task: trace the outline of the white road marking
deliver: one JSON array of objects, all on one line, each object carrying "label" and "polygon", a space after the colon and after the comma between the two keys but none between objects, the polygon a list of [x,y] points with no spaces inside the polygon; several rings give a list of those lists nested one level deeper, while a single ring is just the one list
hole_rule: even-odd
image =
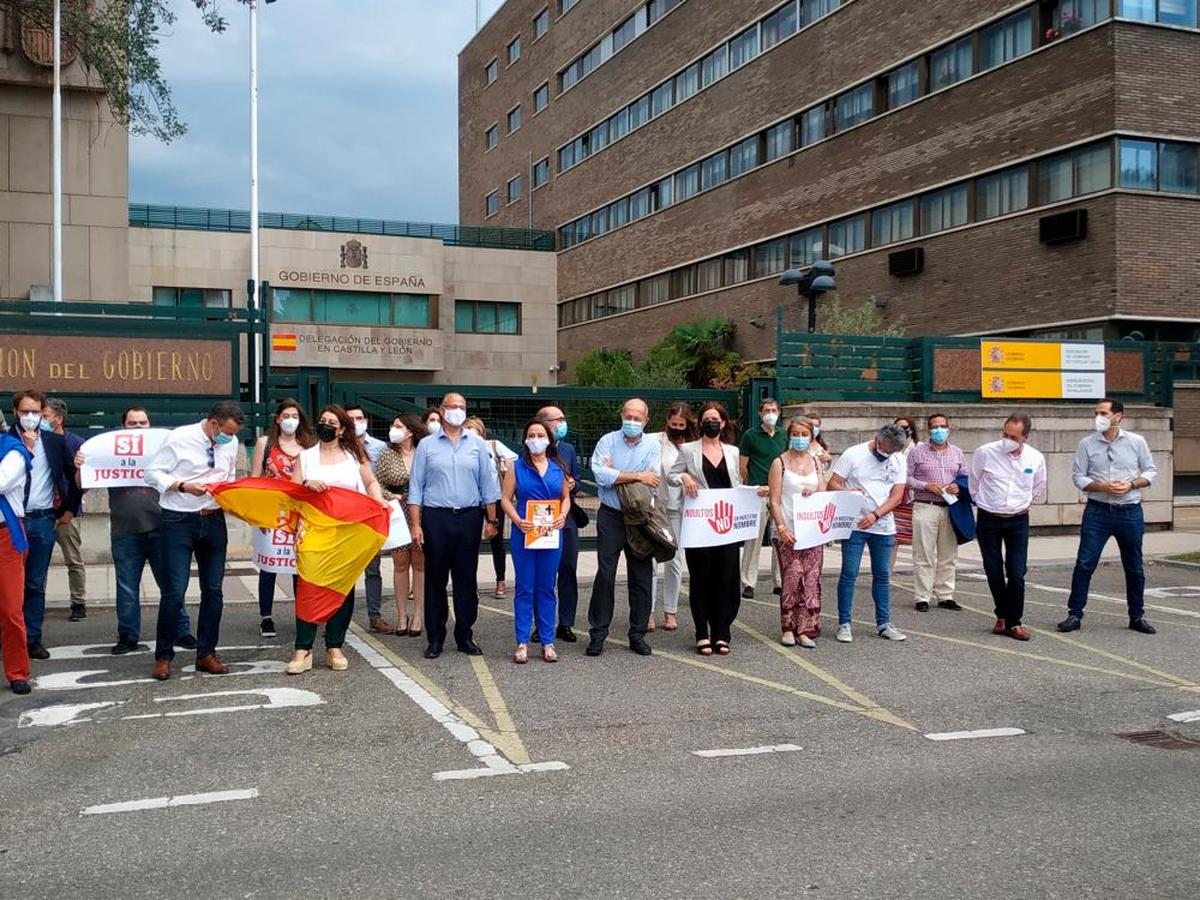
[{"label": "white road marking", "polygon": [[263,709],[306,707],[321,705],[326,702],[317,694],[309,691],[292,688],[276,687],[250,690],[238,690],[200,693],[154,698],[154,703],[165,703],[192,700],[201,700],[219,697],[246,696],[265,697],[268,702],[245,705],[229,706],[183,710],[174,710],[166,712],[125,716],[121,720],[139,720],[200,715],[207,715]]},{"label": "white road marking", "polygon": [[[1154,604],[1146,603],[1145,609],[1178,615],[1191,618],[1200,619],[1200,611],[1182,609]],[[1041,590],[1045,592],[1069,596],[1070,589],[1030,581],[1026,581],[1026,587]],[[1125,598],[1106,595],[1089,590],[1088,600],[1100,600],[1127,608],[1127,602]],[[1157,589],[1148,589],[1144,592],[1147,596],[1171,599],[1174,595],[1166,593],[1171,588],[1161,588]],[[981,574],[965,572],[960,572],[958,576],[980,580],[986,580],[986,576]]]},{"label": "white road marking", "polygon": [[501,775],[527,774],[570,769],[566,763],[557,761],[516,765],[506,758],[489,742],[483,739],[477,730],[465,722],[419,684],[354,634],[350,632],[345,639],[370,665],[391,682],[423,711],[441,725],[482,764],[483,768],[437,772],[432,775],[435,781],[463,780]]},{"label": "white road marking", "polygon": [[253,799],[259,796],[258,789],[247,789],[153,798],[92,806],[83,809],[80,815],[96,815],[209,804],[214,803]]},{"label": "white road marking", "polygon": [[[35,686],[42,690],[74,690],[82,688],[96,688],[120,686],[134,684],[151,684],[156,682],[151,678],[140,678],[85,682],[84,679],[99,675],[110,674],[110,669],[98,670],[72,670],[47,674],[35,679]],[[273,659],[227,662],[230,671],[227,676],[221,677],[272,674],[282,674],[286,668],[286,662]],[[183,667],[180,672],[187,673],[182,678],[190,678],[196,675],[195,664]]]},{"label": "white road marking", "polygon": [[704,758],[714,758],[768,754],[773,753],[802,751],[802,747],[792,744],[779,744],[742,748],[699,750],[691,751],[692,755]]},{"label": "white road marking", "polygon": [[[53,646],[46,648],[52,653],[51,658],[55,661],[66,660],[93,659],[97,657],[102,657],[109,660],[113,659],[111,652],[112,642],[101,644]],[[249,645],[223,646],[219,648],[221,653],[232,651],[253,650],[280,650],[280,644]],[[153,642],[149,642],[144,649],[130,651],[126,656],[146,655],[153,652]],[[176,651],[185,653],[191,651]]]},{"label": "white road marking", "polygon": [[970,731],[963,731],[925,734],[924,738],[938,742],[971,739],[1016,736],[1027,734],[1023,729],[1010,727],[1000,727],[1002,728],[981,729]]},{"label": "white road marking", "polygon": [[1190,711],[1168,715],[1168,719],[1176,722],[1183,723],[1200,722],[1200,710]]},{"label": "white road marking", "polygon": [[50,705],[22,713],[18,720],[18,728],[35,727],[50,727],[62,725],[69,725],[93,721],[91,717],[82,717],[80,713],[113,707],[126,701],[110,701],[105,702]]}]

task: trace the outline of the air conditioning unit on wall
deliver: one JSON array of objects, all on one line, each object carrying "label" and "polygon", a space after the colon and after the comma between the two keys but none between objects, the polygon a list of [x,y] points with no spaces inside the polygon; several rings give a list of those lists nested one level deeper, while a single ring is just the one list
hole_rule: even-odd
[{"label": "air conditioning unit on wall", "polygon": [[916,247],[889,253],[888,258],[888,270],[890,275],[897,276],[904,276],[920,274],[924,267],[924,251],[922,247]]},{"label": "air conditioning unit on wall", "polygon": [[1088,219],[1087,208],[1071,210],[1039,218],[1039,238],[1041,242],[1052,245],[1070,242],[1086,238],[1088,230]]}]

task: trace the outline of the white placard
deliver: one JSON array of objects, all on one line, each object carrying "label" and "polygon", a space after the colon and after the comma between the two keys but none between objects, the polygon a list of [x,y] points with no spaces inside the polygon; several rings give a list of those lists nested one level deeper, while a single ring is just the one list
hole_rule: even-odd
[{"label": "white placard", "polygon": [[1095,371],[1103,373],[1105,369],[1105,347],[1103,343],[1063,343],[1060,350],[1061,356],[1061,369],[1069,371]]},{"label": "white placard", "polygon": [[1105,397],[1105,372],[1062,372],[1062,399],[1099,399]]},{"label": "white placard", "polygon": [[848,538],[857,523],[866,512],[874,508],[873,502],[862,494],[850,491],[817,492],[807,497],[799,496],[794,497],[794,510],[793,533],[797,539],[793,549],[805,549]]},{"label": "white placard", "polygon": [[411,534],[403,508],[399,500],[393,500],[388,504],[392,508],[389,524],[389,535],[381,548],[381,552],[404,547],[412,543]]},{"label": "white placard", "polygon": [[758,520],[762,510],[762,501],[754,487],[743,486],[738,488],[700,490],[695,498],[684,495],[680,543],[683,548],[697,548],[723,545],[758,539]]},{"label": "white placard", "polygon": [[83,489],[145,486],[145,468],[170,433],[168,429],[150,428],[109,431],[90,438],[80,446],[86,460],[80,470],[80,482]]},{"label": "white placard", "polygon": [[254,528],[253,536],[254,565],[261,572],[296,575],[297,571],[295,552],[295,534],[281,529],[268,529]]}]

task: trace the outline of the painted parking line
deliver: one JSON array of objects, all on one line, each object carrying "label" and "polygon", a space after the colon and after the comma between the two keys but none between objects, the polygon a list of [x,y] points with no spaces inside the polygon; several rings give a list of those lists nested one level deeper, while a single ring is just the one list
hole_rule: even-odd
[{"label": "painted parking line", "polygon": [[783,744],[759,746],[755,747],[699,750],[690,751],[692,755],[703,758],[717,758],[759,755],[777,753],[802,751],[803,747],[793,744]]},{"label": "painted parking line", "polygon": [[980,729],[975,730],[924,734],[925,739],[938,742],[1016,736],[1027,734],[1023,729],[1011,727],[998,727],[1000,728]]},{"label": "painted parking line", "polygon": [[225,802],[254,799],[260,795],[257,789],[246,789],[152,798],[91,806],[82,810],[80,815],[98,815],[211,804]]},{"label": "painted parking line", "polygon": [[[1147,609],[1196,619],[1200,619],[1200,611],[1189,610],[1149,603],[1144,606]],[[1060,595],[1069,596],[1071,590],[1062,587],[1026,581],[1026,587]],[[1089,590],[1088,595],[1089,600],[1100,600],[1127,608],[1127,602],[1125,598],[1111,596]],[[960,572],[960,576],[973,579],[986,581],[986,575],[976,573]],[[1155,597],[1163,597],[1164,593],[1155,593],[1155,589],[1147,589],[1145,595]],[[1194,595],[1185,593],[1181,599]],[[1166,593],[1167,599],[1175,595]]]},{"label": "painted parking line", "polygon": [[1173,714],[1167,716],[1168,719],[1176,722],[1183,723],[1200,722],[1200,710],[1189,711]]}]

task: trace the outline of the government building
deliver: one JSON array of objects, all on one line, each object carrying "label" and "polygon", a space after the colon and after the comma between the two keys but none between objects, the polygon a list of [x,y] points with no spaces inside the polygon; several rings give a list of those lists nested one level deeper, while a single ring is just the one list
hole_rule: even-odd
[{"label": "government building", "polygon": [[559,349],[569,381],[573,363],[592,347],[628,347],[639,357],[674,325],[712,315],[731,316],[738,325],[737,350],[753,360],[775,357],[775,312],[782,306],[789,328],[804,327],[794,289],[777,284],[782,270],[830,258],[843,304],[870,303],[909,333],[1193,341],[1200,338],[1200,41],[1196,0],[739,0],[508,0],[460,54],[460,222],[551,229],[556,233]]}]

